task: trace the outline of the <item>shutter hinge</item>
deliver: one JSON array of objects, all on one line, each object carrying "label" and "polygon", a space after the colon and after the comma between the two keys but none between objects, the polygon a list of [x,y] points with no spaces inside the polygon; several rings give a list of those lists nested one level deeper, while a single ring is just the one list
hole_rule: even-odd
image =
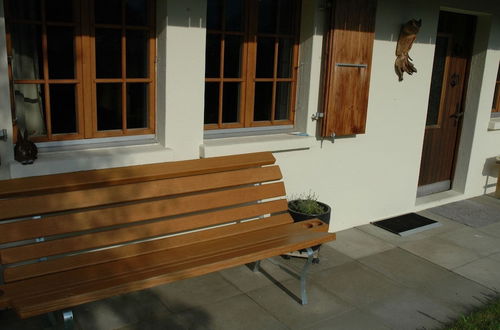
[{"label": "shutter hinge", "polygon": [[322,118],[324,118],[324,113],[316,112],[318,113],[313,114],[311,117],[312,120],[318,120]]}]

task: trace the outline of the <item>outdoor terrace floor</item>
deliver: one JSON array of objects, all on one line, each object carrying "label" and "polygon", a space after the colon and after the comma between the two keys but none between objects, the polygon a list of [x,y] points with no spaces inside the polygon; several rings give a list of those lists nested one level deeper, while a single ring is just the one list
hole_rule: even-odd
[{"label": "outdoor terrace floor", "polygon": [[[270,261],[263,261],[263,273],[253,273],[246,265],[187,280],[79,306],[73,310],[77,329],[250,329],[254,330],[273,329],[433,329],[457,318],[465,312],[484,303],[488,297],[500,292],[500,222],[473,228],[426,210],[418,213],[440,222],[442,226],[402,238],[372,225],[366,225],[339,232],[336,241],[321,247],[321,262],[312,266],[310,272],[309,305],[301,306],[278,286],[283,286],[297,294],[300,283]],[[19,321],[12,311],[0,311],[0,329],[51,329],[51,324],[46,315]],[[473,201],[492,207],[500,213],[500,200],[483,195]],[[295,259],[286,262],[293,267],[300,267],[304,261]]]}]

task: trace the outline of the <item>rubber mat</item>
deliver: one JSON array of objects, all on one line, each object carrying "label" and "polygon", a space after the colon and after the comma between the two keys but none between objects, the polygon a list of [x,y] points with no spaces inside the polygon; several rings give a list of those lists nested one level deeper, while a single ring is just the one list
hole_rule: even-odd
[{"label": "rubber mat", "polygon": [[432,220],[414,213],[410,213],[404,215],[392,218],[374,222],[372,224],[376,226],[398,235],[403,236],[407,236],[419,232],[432,228],[437,227],[441,225],[439,222]]}]

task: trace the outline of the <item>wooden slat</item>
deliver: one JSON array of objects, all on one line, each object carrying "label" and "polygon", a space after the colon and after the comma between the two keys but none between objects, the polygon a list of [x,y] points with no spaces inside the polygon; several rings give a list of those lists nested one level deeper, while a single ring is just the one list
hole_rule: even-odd
[{"label": "wooden slat", "polygon": [[145,271],[127,274],[119,277],[102,280],[97,283],[88,283],[66,291],[54,292],[48,295],[30,297],[13,301],[12,304],[20,317],[24,318],[41,314],[105,298],[111,296],[139,290],[179,280],[201,275],[285,253],[313,245],[320,244],[333,239],[333,234],[313,232],[305,232],[299,235],[283,238],[213,256],[205,259],[176,264]]},{"label": "wooden slat", "polygon": [[179,235],[151,241],[121,246],[109,249],[63,257],[42,262],[6,268],[4,272],[4,282],[8,283],[20,280],[49,274],[83,267],[140,255],[183,246],[196,242],[202,242],[214,239],[215,236],[220,238],[243,233],[243,232],[264,229],[293,222],[289,214],[281,214],[275,216],[269,217],[264,220],[251,221],[242,223],[237,226],[225,226],[208,230],[195,232],[188,235]]},{"label": "wooden slat", "polygon": [[[289,219],[282,218],[271,226],[267,228],[250,227],[251,231],[248,226],[252,226],[251,222],[234,225],[232,228],[222,227],[216,229],[222,234],[226,234],[218,239],[208,239],[204,241],[190,244],[188,249],[183,246],[170,248],[163,246],[162,250],[147,253],[133,257],[77,269],[12,283],[0,287],[9,297],[19,297],[25,295],[34,295],[51,291],[56,291],[83,284],[83,283],[112,276],[118,276],[130,272],[153,268],[163,265],[183,263],[192,259],[198,259],[227,251],[232,251],[241,247],[254,246],[259,243],[309,231],[327,232],[328,226],[317,220],[311,220],[299,223],[294,223]],[[145,262],[146,258],[150,262]]]},{"label": "wooden slat", "polygon": [[94,170],[16,179],[0,181],[0,198],[17,195],[28,195],[52,192],[57,192],[107,186],[128,183],[197,175],[269,165],[275,163],[275,159],[271,152],[254,153],[219,157],[163,163]]},{"label": "wooden slat", "polygon": [[[80,217],[80,221],[85,221],[98,223],[104,221],[109,225],[109,221],[115,219],[121,223],[152,219],[212,209],[251,202],[263,199],[285,196],[284,184],[281,182],[221,191],[163,200],[127,205],[88,212]],[[39,243],[31,245],[8,248],[0,251],[0,263],[6,264],[85,249],[89,249],[103,246],[108,238],[113,239],[107,232],[84,235]],[[98,229],[99,224],[91,226]]]},{"label": "wooden slat", "polygon": [[[36,278],[5,285],[1,287],[7,295],[13,299],[25,296],[34,296],[51,292],[55,292],[77,287],[89,282],[100,281],[107,278],[123,276],[128,273],[141,272],[170,265],[182,264],[194,260],[200,261],[211,256],[235,252],[241,249],[256,248],[261,244],[283,238],[287,239],[296,235],[302,235],[308,232],[326,232],[329,227],[317,219],[299,223],[290,223],[252,231],[244,231],[235,235],[232,228],[221,227],[220,230],[227,230],[230,236],[197,243],[191,243],[188,248],[182,247],[174,248],[101,264]],[[241,223],[231,227],[245,227],[248,223]]]},{"label": "wooden slat", "polygon": [[[281,179],[282,175],[278,166],[271,166],[262,168],[255,168],[196,176],[162,180],[109,187],[51,194],[38,196],[24,197],[5,200],[0,200],[0,207],[3,211],[0,215],[0,219],[16,218],[54,212],[99,206],[122,202],[126,202],[184,194],[258,183],[263,183]],[[45,227],[37,226],[38,221],[29,221],[22,223],[0,225],[0,243],[30,238],[20,234],[25,232],[28,236],[38,232],[35,237],[40,237],[39,230]],[[57,233],[67,232],[69,228],[65,225]]]}]

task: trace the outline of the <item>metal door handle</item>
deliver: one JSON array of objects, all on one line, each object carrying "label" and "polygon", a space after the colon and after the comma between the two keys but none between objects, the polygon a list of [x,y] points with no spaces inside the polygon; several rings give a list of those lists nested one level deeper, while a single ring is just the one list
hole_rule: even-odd
[{"label": "metal door handle", "polygon": [[456,112],[456,113],[451,115],[451,118],[454,118],[458,120],[458,119],[464,115],[464,114],[463,110],[462,112]]}]

